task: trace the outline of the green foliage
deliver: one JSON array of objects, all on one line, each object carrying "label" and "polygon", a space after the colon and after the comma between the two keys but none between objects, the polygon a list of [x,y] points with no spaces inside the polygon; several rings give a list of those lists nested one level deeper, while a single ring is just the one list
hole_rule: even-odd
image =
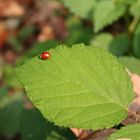
[{"label": "green foliage", "polygon": [[33,26],[26,26],[20,30],[16,36],[13,35],[9,36],[8,41],[9,44],[13,46],[16,51],[17,49],[17,51],[22,49],[23,44],[27,39],[31,37],[31,34],[32,36],[35,30]]},{"label": "green foliage", "polygon": [[124,139],[129,140],[136,140],[140,139],[140,124],[135,124],[133,125],[129,125],[125,127],[124,127],[121,129],[117,131],[113,134],[112,134],[108,140],[122,140],[120,139],[124,140],[122,139],[126,140]]},{"label": "green foliage", "polygon": [[21,94],[20,94],[13,96],[12,97],[7,94],[7,90],[5,88],[1,88],[0,91],[0,95],[1,93],[0,98],[0,134],[8,135],[11,136],[17,133],[19,129],[20,125],[20,123],[19,122],[22,111],[22,105]]},{"label": "green foliage", "polygon": [[129,39],[127,35],[123,34],[118,35],[115,37],[114,38],[111,34],[107,33],[101,33],[95,36],[94,37],[91,42],[91,44],[95,45],[96,46],[100,47],[110,52],[114,55],[119,56],[121,56],[125,54],[129,51],[130,47],[131,44]]},{"label": "green foliage", "polygon": [[[74,0],[63,0],[63,1],[66,6],[66,7],[70,8],[71,11],[76,14],[82,16],[80,17],[89,18],[94,22],[95,27],[94,31],[97,32],[101,30],[105,27],[111,24],[115,21],[117,20],[125,14],[126,10],[126,3],[120,2],[102,0],[88,0],[84,1]],[[80,3],[80,7],[79,5]]]},{"label": "green foliage", "polygon": [[44,118],[43,119],[40,113],[39,113],[37,109],[29,109],[31,110],[24,109],[21,116],[21,123],[20,127],[21,125],[20,129],[22,137],[23,140],[33,140],[37,139],[36,140],[40,139],[45,140],[46,136],[51,132],[51,127],[49,126],[51,126],[49,123],[48,128],[46,122]]},{"label": "green foliage", "polygon": [[[69,34],[65,40],[64,43],[68,45],[69,46],[71,46],[76,43],[82,43],[80,42],[87,44],[89,44],[90,40],[92,36],[92,32],[91,28],[87,27],[85,27],[85,26],[79,18],[75,17],[69,17],[67,21],[66,22],[69,32]],[[83,29],[84,27],[84,31]]]},{"label": "green foliage", "polygon": [[18,39],[20,39],[22,41],[26,40],[27,38],[32,37],[30,36],[34,33],[35,29],[33,26],[28,26],[30,25],[23,27],[18,34]]},{"label": "green foliage", "polygon": [[0,57],[0,78],[1,80],[3,75],[4,69],[4,65],[5,65],[2,57]]},{"label": "green foliage", "polygon": [[133,51],[135,55],[136,56],[140,58],[140,24],[139,24],[136,29],[134,36],[133,45]]},{"label": "green foliage", "polygon": [[130,41],[128,37],[128,36],[121,34],[119,35],[117,35],[114,39],[114,41],[113,39],[109,46],[109,48],[108,48],[111,53],[117,56],[121,56],[125,54],[129,51],[130,47]]},{"label": "green foliage", "polygon": [[20,50],[22,46],[18,39],[14,36],[10,36],[8,39],[8,43],[14,47],[16,51],[17,50]]},{"label": "green foliage", "polygon": [[137,0],[137,1],[133,3],[130,9],[130,11],[133,16],[140,17],[140,0]]},{"label": "green foliage", "polygon": [[34,45],[34,49],[29,51],[27,54],[29,57],[30,55],[30,59],[31,58],[43,52],[44,51],[54,48],[55,46],[59,44],[59,42],[55,40],[48,40],[50,41],[40,42],[39,42]]},{"label": "green foliage", "polygon": [[23,64],[24,63],[30,59],[31,58],[42,53],[44,51],[46,51],[54,47],[59,44],[59,42],[54,40],[49,40],[51,41],[40,42],[35,44],[31,50],[29,51],[18,60],[17,65]]},{"label": "green foliage", "polygon": [[98,3],[96,7],[96,9],[94,13],[93,19],[95,26],[95,32],[97,32],[102,29],[106,26],[111,24],[115,21],[117,20],[122,16],[123,16],[126,10],[126,6],[122,4],[116,4],[112,1],[102,1]]},{"label": "green foliage", "polygon": [[18,133],[20,133],[22,138],[22,140],[74,140],[75,138],[74,136],[69,130],[55,126],[51,123],[44,119],[40,112],[35,108],[29,109],[25,109],[23,106],[23,99],[24,99],[23,95],[18,93],[12,96],[8,95],[8,93],[7,89],[3,87],[3,88],[0,89],[0,132],[0,136],[1,134],[12,137],[14,135]]},{"label": "green foliage", "polygon": [[3,72],[4,82],[6,82],[9,87],[17,88],[21,88],[22,87],[20,83],[15,75],[13,75],[13,68],[14,70],[13,66],[9,65],[5,65]]},{"label": "green foliage", "polygon": [[[5,64],[5,62],[0,57],[0,78],[2,79],[2,83],[7,84],[6,87],[16,90],[21,88],[21,86],[17,80],[18,77],[27,92],[29,98],[37,108],[24,108],[25,102],[24,94],[16,94],[12,96],[8,94],[8,88],[0,88],[0,135],[5,135],[10,138],[19,132],[22,140],[72,140],[76,139],[71,132],[67,129],[62,128],[57,126],[74,127],[88,129],[93,129],[93,130],[112,127],[119,124],[122,120],[126,118],[128,114],[128,108],[133,98],[132,84],[126,71],[126,67],[131,73],[140,74],[140,0],[58,0],[74,14],[71,14],[63,8],[58,8],[53,14],[53,10],[49,8],[50,10],[51,16],[47,13],[48,16],[47,21],[48,25],[52,27],[54,32],[54,36],[58,37],[56,23],[65,30],[67,26],[67,37],[60,43],[65,43],[66,45],[57,46],[60,42],[53,40],[37,43],[35,40],[36,30],[39,29],[36,25],[27,25],[20,30],[20,27],[16,36],[12,35],[8,38],[8,42],[6,46],[10,46],[16,52],[19,59],[16,63],[18,65],[25,64],[15,70],[17,78],[13,74],[13,66]],[[109,140],[122,139],[122,138],[133,139],[139,139],[139,135],[140,125],[131,125],[122,128],[110,136]],[[49,60],[41,60],[39,57],[43,51],[50,51],[51,56]],[[7,52],[7,47],[2,49],[3,55],[5,60],[9,60],[10,56]],[[39,27],[45,27],[45,23],[38,22]],[[82,44],[74,45],[72,44],[81,43],[91,46],[86,46]],[[57,8],[57,4],[52,6]],[[29,44],[32,43],[31,48]],[[59,15],[61,18],[59,21]],[[48,4],[48,2],[43,4]]]},{"label": "green foliage", "polygon": [[73,134],[68,130],[66,129],[60,128],[47,121],[43,118],[41,114],[37,109],[33,108],[34,109],[24,109],[22,113],[21,118],[20,130],[22,137],[23,140],[75,140],[75,138]]},{"label": "green foliage", "polygon": [[[62,0],[64,3],[66,7],[70,8],[70,9],[72,12],[77,14],[83,17],[91,17],[91,12],[92,12],[95,5],[96,5],[96,1],[98,0],[81,0],[83,1],[79,0]],[[80,3],[80,7],[79,5]]]},{"label": "green foliage", "polygon": [[120,3],[130,5],[136,2],[138,0],[112,0],[116,3]]},{"label": "green foliage", "polygon": [[135,58],[136,57],[119,57],[118,60],[132,73],[134,73],[140,75],[140,60]]},{"label": "green foliage", "polygon": [[101,33],[99,34],[94,36],[94,37],[91,41],[91,43],[92,45],[100,47],[106,50],[108,50],[110,44],[113,39],[113,36],[109,33]]},{"label": "green foliage", "polygon": [[127,73],[120,63],[119,64],[116,58],[107,52],[102,49],[94,47],[84,46],[83,44],[73,45],[71,49],[63,45],[58,46],[54,49],[50,49],[51,56],[50,60],[45,61],[41,60],[38,56],[29,61],[24,65],[16,69],[15,71],[20,80],[23,84],[27,92],[27,94],[30,99],[34,104],[42,113],[44,117],[51,121],[60,126],[74,127],[81,128],[96,129],[108,127],[111,127],[121,122],[127,115],[127,110],[129,105],[133,98],[132,86],[129,78]]}]

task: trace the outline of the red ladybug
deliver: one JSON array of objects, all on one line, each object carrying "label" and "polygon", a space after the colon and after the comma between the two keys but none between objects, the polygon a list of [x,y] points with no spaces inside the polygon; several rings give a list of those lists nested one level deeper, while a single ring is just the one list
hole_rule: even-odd
[{"label": "red ladybug", "polygon": [[40,56],[41,59],[44,60],[51,58],[50,57],[50,53],[48,52],[42,52]]}]

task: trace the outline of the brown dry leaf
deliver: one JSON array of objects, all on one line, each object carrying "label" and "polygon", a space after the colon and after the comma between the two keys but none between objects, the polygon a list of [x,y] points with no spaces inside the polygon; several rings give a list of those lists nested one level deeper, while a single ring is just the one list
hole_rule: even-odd
[{"label": "brown dry leaf", "polygon": [[71,130],[75,135],[78,139],[79,140],[88,140],[88,139],[93,133],[93,131],[89,130],[78,129],[76,128],[71,128]]},{"label": "brown dry leaf", "polygon": [[110,135],[111,134],[116,131],[116,129],[110,128],[108,129],[106,129],[94,131],[85,138],[83,139],[78,139],[81,140],[106,140]]},{"label": "brown dry leaf", "polygon": [[21,4],[29,4],[33,2],[35,0],[15,0],[17,1]]},{"label": "brown dry leaf", "polygon": [[10,17],[11,16],[22,16],[24,13],[24,8],[19,4],[15,1],[11,0],[12,1],[8,0],[2,1],[4,0],[0,1],[0,16],[6,16]]},{"label": "brown dry leaf", "polygon": [[81,134],[83,130],[82,129],[72,128],[71,127],[71,131],[77,136],[75,137],[79,137]]},{"label": "brown dry leaf", "polygon": [[74,128],[71,128],[71,130],[76,136],[78,140],[106,140],[107,137],[111,134],[117,130],[112,128],[99,130],[96,131],[86,130]]},{"label": "brown dry leaf", "polygon": [[42,29],[42,30],[39,36],[38,37],[38,41],[42,42],[48,40],[54,39],[55,38],[54,34],[53,29],[50,25],[45,25]]},{"label": "brown dry leaf", "polygon": [[50,20],[50,22],[52,26],[54,29],[56,37],[61,40],[64,40],[65,38],[68,34],[68,33],[65,21],[63,17],[61,17],[53,16]]},{"label": "brown dry leaf", "polygon": [[130,72],[127,68],[126,70],[131,78],[131,80],[133,84],[133,90],[136,96],[136,97],[133,102],[133,103],[138,104],[140,105],[140,76],[136,74],[130,73]]},{"label": "brown dry leaf", "polygon": [[62,6],[59,1],[53,0],[46,0],[38,1],[40,0],[36,1],[35,1],[37,8],[37,10],[33,13],[31,17],[30,17],[28,22],[32,24],[37,23],[41,24],[46,22],[46,19],[51,18],[54,16],[54,11],[61,10],[62,8]]},{"label": "brown dry leaf", "polygon": [[133,83],[133,91],[135,92],[136,96],[132,103],[131,108],[130,109],[135,111],[136,112],[140,112],[140,76],[139,76],[135,74],[131,74],[131,79]]},{"label": "brown dry leaf", "polygon": [[133,85],[133,90],[136,96],[129,108],[128,113],[129,111],[129,114],[127,118],[122,122],[122,124],[127,125],[129,124],[140,123],[140,76],[135,74],[133,74],[129,72],[128,72],[131,78]]},{"label": "brown dry leaf", "polygon": [[24,106],[26,109],[30,109],[34,108],[33,104],[30,102],[26,95],[24,97]]},{"label": "brown dry leaf", "polygon": [[137,74],[132,74],[131,77],[131,79],[133,83],[133,87],[134,91],[138,97],[140,94],[140,76],[136,75]]},{"label": "brown dry leaf", "polygon": [[8,33],[7,28],[4,22],[0,22],[0,48],[4,47],[3,44],[4,42],[5,44],[6,39],[7,41]]},{"label": "brown dry leaf", "polygon": [[7,50],[7,52],[5,54],[5,59],[7,63],[11,63],[11,64],[15,62],[13,61],[15,61],[17,57],[15,53],[16,52],[14,52],[11,50]]},{"label": "brown dry leaf", "polygon": [[133,103],[138,104],[136,105],[140,105],[140,96],[136,97],[133,101]]}]

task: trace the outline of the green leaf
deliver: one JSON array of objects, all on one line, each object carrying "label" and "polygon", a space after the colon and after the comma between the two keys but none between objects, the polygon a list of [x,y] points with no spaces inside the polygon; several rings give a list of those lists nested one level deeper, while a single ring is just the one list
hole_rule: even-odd
[{"label": "green leaf", "polygon": [[128,52],[128,51],[130,48],[130,41],[128,37],[129,36],[127,36],[123,34],[121,36],[121,34],[117,36],[114,38],[114,41],[113,39],[108,48],[111,53],[117,56],[119,56],[123,55]]},{"label": "green leaf", "polygon": [[3,57],[1,55],[0,60],[0,79],[2,79],[3,75],[5,62]]},{"label": "green leaf", "polygon": [[23,94],[19,94],[19,93],[12,96],[10,96],[8,95],[8,91],[6,88],[2,87],[1,89],[0,87],[0,135],[10,136],[11,137],[18,133],[22,135],[21,136],[22,140],[75,140],[75,138],[74,134],[70,131],[66,129],[55,126],[52,123],[48,122],[36,108],[28,109],[24,109],[23,106],[23,99],[25,100],[24,96],[21,95]]},{"label": "green leaf", "polygon": [[10,65],[5,65],[4,68],[3,77],[4,75],[4,82],[6,82],[8,86],[8,87],[17,88],[22,88],[22,87],[16,76],[13,74],[13,71],[14,67]]},{"label": "green leaf", "polygon": [[133,16],[140,17],[140,9],[139,11],[140,7],[140,0],[136,0],[138,1],[134,2],[130,8],[130,11]]},{"label": "green leaf", "polygon": [[115,21],[119,19],[122,15],[123,16],[126,10],[126,6],[125,5],[120,3],[121,4],[116,4],[112,1],[101,1],[101,3],[100,1],[96,7],[95,12],[94,10],[94,15],[93,19],[95,27],[94,31],[97,32],[101,30],[105,27],[111,24]]},{"label": "green leaf", "polygon": [[23,84],[27,92],[29,98],[48,120],[60,126],[72,127],[81,128],[96,129],[114,126],[116,124],[120,123],[127,115],[128,104],[129,105],[133,98],[133,94],[131,82],[129,77],[123,66],[120,64],[116,58],[107,52],[102,49],[94,47],[87,47],[82,44],[78,44],[70,48],[64,45],[57,46],[56,48],[50,50],[51,56],[49,60],[44,61],[36,57],[29,61],[24,65],[16,69],[15,71],[20,80]]},{"label": "green leaf", "polygon": [[133,43],[133,49],[134,55],[140,58],[140,24],[139,24],[136,29],[134,36]]},{"label": "green leaf", "polygon": [[119,57],[118,60],[132,73],[134,73],[140,75],[140,60],[135,58],[136,57]]},{"label": "green leaf", "polygon": [[94,37],[91,41],[91,44],[95,46],[100,47],[106,50],[108,50],[109,45],[113,39],[113,36],[111,34],[107,33],[101,33],[95,36]]},{"label": "green leaf", "polygon": [[116,3],[121,3],[129,5],[131,5],[137,1],[138,0],[112,0]]},{"label": "green leaf", "polygon": [[76,139],[73,134],[69,130],[55,126],[51,123],[47,121],[46,120],[36,108],[32,108],[34,109],[24,109],[21,116],[21,120],[20,129],[22,140],[74,140]]},{"label": "green leaf", "polygon": [[124,127],[121,129],[117,131],[113,134],[110,136],[108,140],[119,140],[123,139],[121,140],[125,139],[132,140],[136,140],[140,139],[140,124],[135,124],[133,125],[129,125],[125,127]]},{"label": "green leaf", "polygon": [[36,43],[34,46],[27,54],[30,58],[39,54],[43,52],[44,51],[54,48],[55,46],[59,44],[59,42],[55,40],[48,40],[50,41],[40,42]]},{"label": "green leaf", "polygon": [[59,42],[55,40],[48,40],[50,41],[40,42],[36,43],[34,47],[33,45],[33,48],[24,55],[18,60],[17,65],[23,64],[24,63],[31,58],[42,53],[44,51],[46,51],[50,49],[55,47],[55,46],[59,44]]},{"label": "green leaf", "polygon": [[0,94],[1,92],[0,96],[0,100],[2,103],[2,99],[3,99],[6,94],[7,96],[8,89],[5,87],[1,87],[0,90]]},{"label": "green leaf", "polygon": [[100,47],[110,52],[114,55],[119,56],[123,55],[128,52],[128,51],[130,48],[130,41],[128,37],[129,36],[127,36],[123,34],[118,35],[114,38],[111,34],[107,33],[101,33],[97,35],[96,35],[91,42],[91,44],[93,44],[95,46]]},{"label": "green leaf", "polygon": [[62,0],[64,3],[66,7],[70,8],[71,12],[76,13],[74,14],[81,15],[79,16],[86,18],[84,17],[89,17],[93,9],[96,4],[96,0],[81,0],[83,1],[79,0]]},{"label": "green leaf", "polygon": [[[69,34],[65,40],[65,44],[68,44],[66,45],[71,46],[73,44],[80,43],[82,42],[86,44],[90,44],[89,43],[93,34],[93,32],[90,27],[84,27],[84,26],[82,23],[82,22],[79,18],[75,17],[71,17],[70,19],[69,17],[66,23],[69,31]],[[83,29],[84,28],[84,31]]]},{"label": "green leaf", "polygon": [[17,38],[18,36],[18,40],[19,38],[21,42],[25,41],[26,39],[33,35],[33,34],[35,30],[34,26],[32,25],[33,26],[30,25],[23,27],[18,34]]},{"label": "green leaf", "polygon": [[23,140],[45,140],[47,135],[51,132],[51,128],[47,127],[45,119],[44,119],[37,109],[28,109],[30,110],[24,109],[21,116],[21,120],[20,129],[21,135]]},{"label": "green leaf", "polygon": [[15,50],[18,51],[21,49],[22,45],[20,41],[14,36],[10,35],[12,36],[9,36],[7,42],[14,47]]},{"label": "green leaf", "polygon": [[0,89],[0,94],[1,92],[2,96],[0,96],[0,134],[11,136],[17,133],[18,133],[19,127],[20,127],[20,123],[19,122],[22,111],[22,106],[23,104],[21,98],[21,94],[15,94],[14,96],[10,96],[7,94],[7,90],[2,89],[4,90],[1,91]]}]

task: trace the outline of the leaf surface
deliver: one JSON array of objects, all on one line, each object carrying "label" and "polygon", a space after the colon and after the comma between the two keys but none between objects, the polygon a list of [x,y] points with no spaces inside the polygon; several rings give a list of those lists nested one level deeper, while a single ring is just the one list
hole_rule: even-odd
[{"label": "leaf surface", "polygon": [[91,39],[91,43],[92,45],[100,47],[106,50],[108,50],[109,46],[113,39],[113,36],[109,33],[101,33],[99,34],[94,36],[92,40]]},{"label": "leaf surface", "polygon": [[11,136],[16,134],[18,132],[20,125],[20,123],[19,122],[22,110],[22,103],[23,105],[21,98],[21,94],[15,95],[12,96],[12,97],[7,94],[7,90],[5,88],[1,88],[0,91],[0,134]]},{"label": "leaf surface", "polygon": [[131,6],[130,9],[131,14],[136,17],[140,17],[140,10],[139,12],[140,6],[140,0],[135,1]]},{"label": "leaf surface", "polygon": [[119,34],[121,35],[117,35],[110,43],[108,49],[111,53],[117,56],[119,56],[123,55],[129,51],[131,42],[130,41],[127,35],[123,34]]},{"label": "leaf surface", "polygon": [[124,127],[121,129],[117,131],[113,134],[112,134],[108,140],[122,140],[120,139],[124,140],[122,139],[131,140],[139,140],[140,138],[140,124],[133,124],[135,125],[131,125]]},{"label": "leaf surface", "polygon": [[108,25],[112,24],[113,22],[117,20],[124,14],[126,10],[126,6],[125,5],[120,3],[118,4],[114,3],[116,2],[110,1],[100,1],[96,7],[94,12],[94,16],[93,19],[95,27],[94,31],[97,32],[101,30]]},{"label": "leaf surface", "polygon": [[45,61],[41,60],[38,56],[29,61],[15,70],[17,75],[23,84],[27,92],[29,98],[48,120],[51,121],[60,126],[96,129],[100,128],[109,127],[119,123],[127,116],[127,110],[128,106],[133,98],[132,86],[130,80],[127,73],[122,65],[118,62],[117,58],[113,56],[109,53],[100,48],[94,47],[87,47],[82,44],[78,44],[70,48],[64,45],[57,46],[56,48],[50,50],[51,55],[50,59]]},{"label": "leaf surface", "polygon": [[89,16],[93,9],[96,4],[96,0],[81,0],[83,1],[79,0],[62,0],[64,3],[66,7],[70,8],[70,11],[78,15],[80,15],[80,16],[85,18],[86,16],[86,18],[89,17]]},{"label": "leaf surface", "polygon": [[42,115],[37,108],[27,109],[23,108],[23,100],[25,100],[25,97],[21,94],[18,93],[12,96],[10,96],[8,95],[8,91],[6,88],[2,87],[0,90],[0,135],[3,135],[11,137],[19,133],[21,136],[22,140],[74,140],[76,139],[74,135],[70,130],[58,127],[47,121]]},{"label": "leaf surface", "polygon": [[132,73],[134,73],[140,75],[140,60],[134,57],[128,57],[124,56],[126,57],[119,57],[118,60]]},{"label": "leaf surface", "polygon": [[54,125],[46,120],[39,111],[38,109],[34,108],[32,109],[24,109],[22,112],[20,124],[20,129],[22,140],[74,140],[76,139],[72,132],[67,129],[61,128]]}]

